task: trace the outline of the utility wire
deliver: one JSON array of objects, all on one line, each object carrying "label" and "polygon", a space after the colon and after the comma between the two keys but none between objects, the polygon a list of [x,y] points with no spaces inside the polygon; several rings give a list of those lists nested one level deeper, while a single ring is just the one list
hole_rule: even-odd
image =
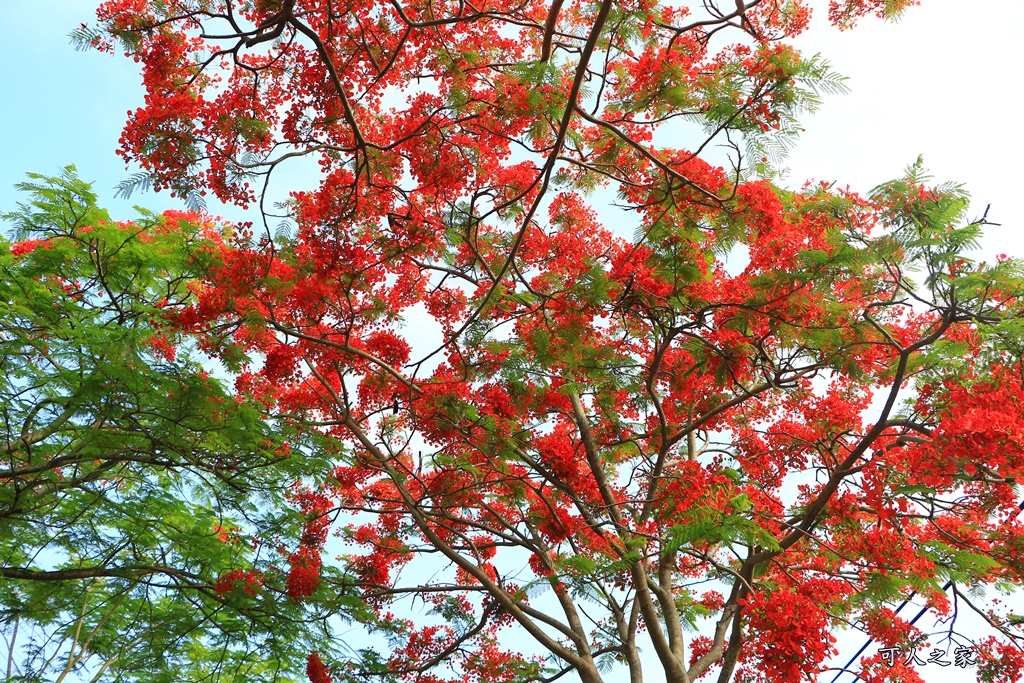
[{"label": "utility wire", "polygon": [[[862,647],[853,656],[844,667],[840,668],[836,675],[830,683],[835,683],[845,672],[853,673],[854,679],[849,683],[855,683],[861,679],[860,675],[851,671],[850,668],[858,658],[873,642],[873,638],[869,637]],[[917,594],[915,590],[909,597],[902,602],[895,612],[897,615]],[[909,623],[913,626],[924,614],[928,609],[925,605]],[[1007,519],[1004,524],[1016,518],[1024,508],[1024,499],[1022,499],[1018,506],[1018,513]],[[942,589],[944,593],[951,587],[953,581],[949,580]]]}]

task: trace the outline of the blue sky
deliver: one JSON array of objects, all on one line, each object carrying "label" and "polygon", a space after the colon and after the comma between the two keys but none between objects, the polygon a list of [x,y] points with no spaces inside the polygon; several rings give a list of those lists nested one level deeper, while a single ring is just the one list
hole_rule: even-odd
[{"label": "blue sky", "polygon": [[[0,165],[0,205],[9,208],[17,195],[11,187],[29,171],[54,175],[66,164],[76,164],[85,180],[95,181],[102,203],[116,209],[115,214],[124,213],[114,200],[112,187],[125,175],[124,162],[114,154],[125,113],[142,101],[140,82],[135,63],[125,59],[92,52],[78,53],[69,45],[67,33],[81,22],[90,20],[94,6],[90,0],[39,0],[32,2],[8,3],[5,11],[10,29],[9,36],[0,47],[0,57],[4,66],[0,80],[7,103],[0,111],[0,130],[4,131],[3,161]],[[165,206],[170,198],[149,196],[141,199],[149,207]]]},{"label": "blue sky", "polygon": [[[806,119],[806,132],[789,160],[795,184],[811,177],[848,183],[861,192],[895,176],[921,154],[936,180],[962,182],[973,197],[973,210],[979,216],[991,202],[990,218],[1004,225],[990,228],[982,247],[986,257],[1001,252],[1024,257],[1024,239],[1021,235],[1021,163],[1024,158],[1024,129],[1017,122],[1024,96],[1020,34],[1024,27],[1024,3],[1002,0],[969,3],[958,0],[924,0],[895,25],[867,19],[855,30],[844,33],[823,25],[825,12],[818,9],[812,29],[796,43],[806,52],[821,52],[847,80],[851,94],[828,99],[820,111]],[[820,8],[827,4],[822,0],[813,3]]]},{"label": "blue sky", "polygon": [[[823,25],[825,0],[817,0],[816,30],[798,42],[806,52],[822,52],[839,72],[849,76],[850,95],[827,99],[821,111],[805,120],[806,133],[790,157],[790,185],[798,186],[809,177],[847,184],[862,192],[897,175],[921,153],[936,179],[963,182],[974,197],[974,216],[991,203],[990,218],[1003,224],[990,229],[982,248],[984,258],[1000,252],[1024,258],[1020,180],[1024,146],[1024,128],[1018,122],[1020,105],[1024,98],[1019,34],[1024,30],[1024,2],[1004,0],[967,3],[956,0],[924,0],[922,7],[911,9],[903,22],[893,25],[871,20],[847,34]],[[76,164],[83,179],[94,181],[102,202],[118,218],[129,218],[132,203],[158,210],[181,205],[165,194],[143,194],[126,201],[115,199],[113,187],[129,173],[115,151],[125,113],[143,101],[136,64],[119,56],[75,52],[66,39],[68,32],[81,22],[91,20],[96,0],[24,0],[5,3],[6,36],[0,43],[0,82],[8,102],[0,111],[0,128],[3,132],[3,160],[0,164],[0,210],[10,210],[18,195],[11,187],[29,171],[56,175],[65,164]],[[934,671],[942,680],[970,682],[974,678],[967,671]],[[850,655],[863,642],[857,637],[840,643]]]}]

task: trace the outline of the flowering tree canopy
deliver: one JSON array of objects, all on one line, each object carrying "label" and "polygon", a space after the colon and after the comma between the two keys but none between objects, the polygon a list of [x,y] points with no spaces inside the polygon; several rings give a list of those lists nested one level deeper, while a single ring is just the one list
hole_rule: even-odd
[{"label": "flowering tree canopy", "polygon": [[[958,185],[930,185],[919,163],[866,196],[825,183],[788,191],[774,180],[777,156],[798,130],[798,115],[843,84],[822,58],[802,56],[786,42],[806,28],[809,10],[798,0],[718,2],[433,0],[110,0],[99,8],[100,27],[76,31],[78,42],[130,54],[142,66],[146,104],[129,115],[119,153],[144,169],[137,179],[199,203],[205,193],[261,212],[257,224],[215,230],[200,211],[176,224],[198,235],[188,293],[157,320],[226,365],[242,405],[257,407],[291,449],[289,470],[303,477],[288,499],[297,512],[292,537],[253,528],[289,568],[276,598],[299,609],[331,609],[339,636],[309,647],[305,672],[311,681],[546,681],[570,672],[582,681],[666,679],[801,681],[821,673],[833,653],[835,628],[854,623],[885,645],[919,644],[924,636],[890,608],[914,592],[940,615],[969,604],[987,620],[994,635],[979,645],[979,668],[991,680],[1017,680],[1024,664],[1018,621],[969,590],[1019,585],[1024,569],[1015,480],[1024,468],[1024,265],[1008,258],[981,264],[968,255],[986,221],[967,219],[967,196]],[[845,29],[865,15],[898,16],[910,0],[831,1],[828,18]],[[871,658],[861,662],[865,681],[920,681],[917,671]],[[356,619],[389,647],[366,647],[340,619]],[[275,187],[293,184],[276,204]]]}]

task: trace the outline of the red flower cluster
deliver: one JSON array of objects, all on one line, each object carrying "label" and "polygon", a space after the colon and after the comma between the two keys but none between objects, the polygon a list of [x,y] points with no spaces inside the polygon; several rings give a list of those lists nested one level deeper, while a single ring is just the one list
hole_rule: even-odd
[{"label": "red flower cluster", "polygon": [[258,590],[263,587],[263,578],[262,573],[256,570],[235,569],[221,575],[215,583],[214,590],[218,595],[222,597],[233,591],[243,591],[249,595],[255,595]]},{"label": "red flower cluster", "polygon": [[300,510],[306,517],[302,525],[299,548],[289,556],[290,569],[286,585],[286,594],[297,601],[313,594],[320,582],[320,572],[322,565],[321,554],[329,532],[330,522],[328,514],[334,505],[328,496],[320,492],[298,488],[292,495]]},{"label": "red flower cluster", "polygon": [[331,683],[332,679],[328,669],[322,660],[318,652],[315,651],[310,653],[307,659],[306,673],[310,683]]},{"label": "red flower cluster", "polygon": [[302,547],[289,556],[290,569],[286,584],[286,593],[291,599],[298,600],[312,596],[320,582],[320,571],[322,564],[319,550],[311,547]]},{"label": "red flower cluster", "polygon": [[52,248],[48,239],[30,239],[14,243],[9,247],[10,253],[16,257],[31,253],[40,248],[45,249]]},{"label": "red flower cluster", "polygon": [[758,668],[767,679],[779,683],[797,683],[822,672],[822,662],[837,651],[831,646],[837,639],[829,633],[830,624],[826,613],[809,599],[797,593],[783,589],[768,593],[759,592],[746,599],[745,604],[749,618],[749,630],[752,646],[750,652]]}]

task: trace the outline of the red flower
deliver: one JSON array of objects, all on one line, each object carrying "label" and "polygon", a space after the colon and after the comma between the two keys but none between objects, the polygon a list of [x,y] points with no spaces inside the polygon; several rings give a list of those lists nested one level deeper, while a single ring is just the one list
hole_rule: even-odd
[{"label": "red flower", "polygon": [[332,679],[327,668],[316,651],[312,651],[308,657],[306,670],[307,676],[311,683],[331,683]]},{"label": "red flower", "polygon": [[263,586],[263,579],[262,575],[259,571],[255,570],[234,569],[221,575],[218,579],[214,587],[215,592],[222,597],[233,591],[243,591],[250,595],[255,595],[256,590]]},{"label": "red flower", "polygon": [[12,244],[10,247],[10,253],[15,256],[21,256],[36,251],[38,248],[47,249],[53,248],[49,240],[37,239],[31,239]]},{"label": "red flower", "polygon": [[310,596],[318,586],[320,581],[321,558],[318,550],[308,547],[302,547],[288,558],[291,566],[286,585],[286,593],[291,599],[298,600]]}]

